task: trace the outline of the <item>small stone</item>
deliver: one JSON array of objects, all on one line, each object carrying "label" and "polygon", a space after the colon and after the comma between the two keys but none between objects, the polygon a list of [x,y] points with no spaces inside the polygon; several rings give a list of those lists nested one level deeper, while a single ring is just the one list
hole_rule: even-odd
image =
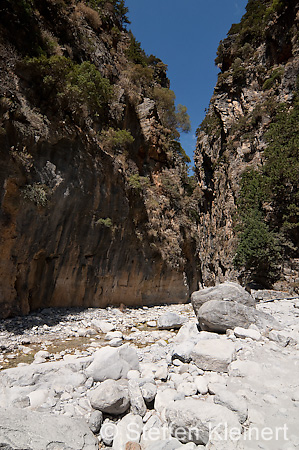
[{"label": "small stone", "polygon": [[103,333],[107,333],[115,330],[115,326],[109,322],[96,319],[94,319],[91,321],[91,325],[98,331]]},{"label": "small stone", "polygon": [[257,362],[253,361],[248,361],[236,360],[238,361],[234,361],[230,364],[229,371],[229,376],[238,377],[254,377],[259,378],[261,375],[262,371],[261,367]]},{"label": "small stone", "polygon": [[151,383],[146,383],[142,385],[141,388],[142,395],[144,399],[147,403],[150,403],[154,400],[157,393],[157,387],[155,384]]},{"label": "small stone", "polygon": [[247,329],[241,327],[237,327],[234,329],[234,333],[236,337],[244,339],[245,338],[249,338],[253,340],[258,341],[261,339],[261,334],[259,331],[252,329],[249,328]]},{"label": "small stone", "polygon": [[95,390],[90,391],[89,396],[92,407],[103,412],[103,413],[115,415],[119,415],[125,412],[129,407],[130,403],[128,389],[127,384],[125,385],[123,380],[113,381],[115,380],[106,380],[99,385]]},{"label": "small stone", "polygon": [[67,401],[72,399],[72,395],[69,394],[71,393],[65,392],[61,395],[60,400],[63,401]]},{"label": "small stone", "polygon": [[133,442],[127,442],[126,445],[125,450],[142,450],[142,449],[139,443]]},{"label": "small stone", "polygon": [[113,332],[108,332],[105,337],[105,340],[109,340],[110,341],[116,338],[119,339],[123,339],[123,335],[122,332],[118,331],[111,331]]},{"label": "small stone", "polygon": [[191,341],[185,341],[183,342],[175,345],[172,351],[172,356],[173,360],[179,360],[183,362],[183,363],[187,363],[191,361],[192,357],[191,358],[191,354],[195,346],[195,343]]},{"label": "small stone", "polygon": [[167,312],[158,318],[158,325],[159,329],[168,330],[174,329],[178,329],[182,326],[185,321],[186,320],[177,314],[172,312]]},{"label": "small stone", "polygon": [[37,352],[34,357],[34,361],[36,364],[44,362],[48,359],[50,358],[50,353],[47,351],[41,350]]},{"label": "small stone", "polygon": [[168,367],[167,363],[162,363],[157,366],[154,376],[155,379],[160,380],[166,380],[168,376]]},{"label": "small stone", "polygon": [[180,384],[177,389],[179,393],[181,392],[186,396],[191,396],[196,394],[197,392],[197,387],[195,383],[191,382],[184,382]]},{"label": "small stone", "polygon": [[128,385],[129,395],[131,406],[131,412],[142,417],[146,414],[147,409],[145,403],[142,393],[142,392],[137,381],[135,380],[129,380]]},{"label": "small stone", "polygon": [[205,340],[199,342],[194,348],[191,354],[193,362],[201,369],[206,370],[220,372],[227,372],[229,365],[236,357],[235,352],[235,347],[234,343],[226,340]]},{"label": "small stone", "polygon": [[100,411],[96,410],[92,412],[87,422],[90,429],[94,434],[97,434],[99,432],[103,422],[103,413]]},{"label": "small stone", "polygon": [[143,421],[141,417],[137,415],[129,414],[124,416],[116,426],[116,431],[115,436],[113,442],[113,449],[118,450],[126,450],[127,444],[133,442],[139,443],[143,427]]},{"label": "small stone", "polygon": [[129,370],[127,374],[127,378],[128,380],[139,379],[140,377],[140,372],[137,370]]},{"label": "small stone", "polygon": [[199,394],[206,395],[208,392],[208,383],[205,377],[203,376],[199,376],[194,379],[194,383],[197,389],[197,391]]},{"label": "small stone", "polygon": [[92,377],[96,381],[103,381],[107,379],[113,379],[115,380],[126,377],[129,370],[138,370],[139,366],[139,359],[135,349],[126,344],[118,348],[113,348],[109,346],[104,347],[96,351],[93,356],[93,361],[85,370],[88,377]]},{"label": "small stone", "polygon": [[88,335],[88,330],[87,330],[84,328],[79,328],[77,332],[78,336],[81,337],[86,337],[87,333]]},{"label": "small stone", "polygon": [[123,339],[121,338],[116,338],[118,337],[111,339],[109,343],[110,346],[113,347],[118,347],[122,345],[123,343]]},{"label": "small stone", "polygon": [[291,339],[291,336],[287,333],[283,331],[282,331],[273,330],[269,332],[268,337],[270,340],[275,342],[279,344],[280,346],[285,347],[288,345]]}]

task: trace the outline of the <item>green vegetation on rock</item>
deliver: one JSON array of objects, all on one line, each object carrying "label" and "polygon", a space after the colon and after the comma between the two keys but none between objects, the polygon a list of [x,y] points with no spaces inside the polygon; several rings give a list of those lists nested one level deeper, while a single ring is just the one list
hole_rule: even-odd
[{"label": "green vegetation on rock", "polygon": [[113,224],[111,218],[107,217],[108,218],[102,218],[98,219],[96,223],[97,225],[101,225],[107,228],[111,228]]},{"label": "green vegetation on rock", "polygon": [[144,188],[148,186],[150,183],[150,181],[148,177],[144,177],[139,175],[140,174],[134,174],[128,177],[128,183],[130,187],[138,191],[140,191]]},{"label": "green vegetation on rock", "polygon": [[107,6],[112,5],[114,10],[115,15],[118,20],[122,26],[125,24],[129,24],[130,22],[127,16],[129,10],[128,9],[125,5],[125,1],[123,0],[86,0],[86,2],[89,6],[98,11],[101,13],[104,7]]},{"label": "green vegetation on rock", "polygon": [[239,44],[251,43],[255,45],[259,44],[264,35],[265,26],[274,14],[279,13],[286,3],[286,0],[249,0],[246,7],[246,12],[239,24],[233,24],[228,34],[230,36],[238,33],[238,40]]},{"label": "green vegetation on rock", "polygon": [[299,233],[299,100],[296,99],[293,106],[288,109],[285,105],[281,105],[274,120],[266,134],[268,145],[264,153],[265,162],[261,169],[246,171],[242,176],[238,207],[238,218],[241,231],[235,261],[236,266],[249,272],[254,280],[265,279],[265,273],[270,284],[279,276],[279,264],[287,254],[294,254],[298,251]]},{"label": "green vegetation on rock", "polygon": [[117,150],[118,149],[123,149],[125,148],[134,142],[134,139],[130,132],[127,130],[114,129],[110,127],[108,130],[103,130],[100,135],[100,141],[102,145],[103,145],[105,149]]},{"label": "green vegetation on rock", "polygon": [[48,189],[46,185],[39,183],[35,183],[33,184],[29,184],[25,186],[22,190],[23,197],[27,200],[34,203],[38,206],[46,207],[48,200]]},{"label": "green vegetation on rock", "polygon": [[276,83],[280,83],[284,72],[284,68],[282,67],[280,67],[273,70],[269,78],[264,82],[263,86],[263,90],[268,90],[272,88]]},{"label": "green vegetation on rock", "polygon": [[156,102],[159,115],[161,121],[163,125],[171,131],[174,138],[179,138],[179,129],[184,132],[189,132],[191,128],[190,119],[189,115],[187,113],[187,108],[182,105],[175,106],[175,95],[173,91],[167,88],[159,87],[154,87],[153,92],[153,97]]},{"label": "green vegetation on rock", "polygon": [[93,64],[87,61],[80,64],[74,63],[71,59],[61,56],[56,55],[49,57],[42,55],[42,56],[29,59],[25,59],[24,64],[32,73],[33,77],[40,85],[43,96],[48,97],[55,97],[62,109],[68,109],[75,114],[77,108],[86,105],[92,114],[99,114],[112,96],[113,90],[108,79],[104,78]]}]

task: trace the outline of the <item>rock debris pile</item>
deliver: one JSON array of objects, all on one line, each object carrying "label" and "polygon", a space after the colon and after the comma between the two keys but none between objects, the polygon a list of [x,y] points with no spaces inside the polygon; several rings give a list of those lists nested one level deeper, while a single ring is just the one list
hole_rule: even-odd
[{"label": "rock debris pile", "polygon": [[45,310],[25,318],[16,318],[1,322],[0,423],[0,448],[8,450],[89,450],[93,449],[136,450],[174,450],[178,449],[237,450],[270,449],[289,450],[299,448],[298,422],[299,418],[299,358],[299,299],[290,298],[271,301],[271,294],[260,301],[232,282],[199,291],[192,295],[192,305],[170,305],[157,307],[121,310],[113,308],[80,311],[60,310]]}]

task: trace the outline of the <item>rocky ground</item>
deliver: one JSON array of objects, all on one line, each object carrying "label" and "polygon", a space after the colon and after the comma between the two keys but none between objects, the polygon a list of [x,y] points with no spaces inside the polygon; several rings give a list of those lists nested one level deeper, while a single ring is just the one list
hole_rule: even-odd
[{"label": "rocky ground", "polygon": [[43,310],[26,317],[10,319],[0,323],[1,368],[0,377],[0,448],[35,450],[81,450],[111,447],[115,450],[165,450],[206,448],[211,450],[240,449],[289,450],[299,448],[298,422],[299,418],[299,298],[289,298],[270,301],[274,294],[262,295],[256,309],[272,315],[280,325],[277,329],[262,329],[253,324],[248,328],[236,327],[221,334],[198,330],[196,317],[191,305],[172,305],[133,309]]}]

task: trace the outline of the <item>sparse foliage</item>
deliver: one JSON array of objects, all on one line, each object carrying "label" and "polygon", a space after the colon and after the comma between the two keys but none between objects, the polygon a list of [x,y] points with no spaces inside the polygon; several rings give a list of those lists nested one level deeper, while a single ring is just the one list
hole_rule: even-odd
[{"label": "sparse foliage", "polygon": [[104,148],[110,150],[122,150],[124,149],[134,142],[134,138],[128,130],[123,130],[110,128],[107,130],[103,130],[100,135],[100,141]]},{"label": "sparse foliage", "polygon": [[132,174],[128,179],[128,183],[130,187],[138,191],[140,191],[144,188],[148,186],[150,183],[149,179],[146,177],[141,176],[138,174]]},{"label": "sparse foliage", "polygon": [[44,55],[40,57],[25,60],[25,64],[31,71],[33,76],[40,85],[43,95],[47,97],[55,97],[62,109],[69,109],[75,114],[77,108],[86,105],[92,114],[100,113],[102,109],[108,102],[112,95],[113,91],[108,79],[104,78],[92,63],[86,61],[81,64],[76,64],[70,59],[63,56],[54,55],[48,58]]},{"label": "sparse foliage", "polygon": [[39,206],[45,207],[46,206],[48,201],[48,197],[47,186],[44,185],[40,183],[35,183],[33,184],[29,184],[25,186],[22,190],[23,197]]},{"label": "sparse foliage", "polygon": [[101,225],[107,228],[108,228],[112,227],[113,223],[111,219],[112,218],[106,217],[108,218],[101,218],[96,221],[97,226],[98,225]]}]

